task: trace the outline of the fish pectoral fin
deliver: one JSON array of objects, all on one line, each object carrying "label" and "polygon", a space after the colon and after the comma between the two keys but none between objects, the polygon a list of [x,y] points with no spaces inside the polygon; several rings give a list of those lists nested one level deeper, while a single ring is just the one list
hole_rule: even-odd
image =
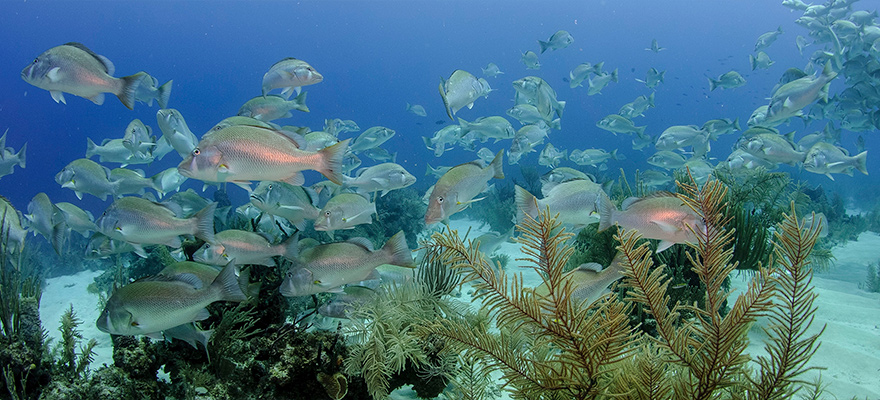
[{"label": "fish pectoral fin", "polygon": [[139,244],[131,244],[134,249],[134,251],[139,257],[143,258],[147,258],[148,256],[144,248]]},{"label": "fish pectoral fin", "polygon": [[374,269],[370,271],[370,273],[362,280],[378,280],[382,278],[376,269]]},{"label": "fish pectoral fin", "polygon": [[250,181],[233,181],[232,183],[244,189],[249,193],[253,192],[252,191],[251,185]]},{"label": "fish pectoral fin", "polygon": [[61,103],[66,104],[66,101],[64,97],[63,92],[59,91],[50,91],[50,94],[53,100],[57,103]]},{"label": "fish pectoral fin", "polygon": [[55,67],[51,69],[46,73],[46,77],[52,82],[58,82],[61,78],[60,71],[61,67]]},{"label": "fish pectoral fin", "polygon": [[663,231],[668,233],[672,233],[676,232],[680,230],[680,228],[676,226],[665,221],[652,220],[651,222],[657,225]]},{"label": "fish pectoral fin", "polygon": [[657,253],[659,253],[667,249],[676,243],[673,242],[664,240],[661,240],[658,245],[656,252]]},{"label": "fish pectoral fin", "polygon": [[834,167],[845,164],[843,163],[845,162],[840,161],[838,162],[827,163],[826,166],[830,168],[830,167]]},{"label": "fish pectoral fin", "polygon": [[206,308],[202,308],[202,309],[198,311],[193,320],[194,321],[199,321],[208,319],[210,316],[210,314]]},{"label": "fish pectoral fin", "polygon": [[473,199],[463,202],[457,202],[458,205],[463,205],[468,206],[473,203],[484,199],[487,197],[482,197]]},{"label": "fish pectoral fin", "polygon": [[295,174],[288,178],[282,181],[289,184],[290,184],[294,186],[303,186],[305,182],[305,178],[301,172],[296,172]]},{"label": "fish pectoral fin", "polygon": [[281,209],[293,211],[301,211],[305,209],[303,208],[298,206],[286,205],[282,205],[278,207]]},{"label": "fish pectoral fin", "polygon": [[384,178],[372,178],[371,180],[382,187],[386,187],[388,184],[388,179]]}]

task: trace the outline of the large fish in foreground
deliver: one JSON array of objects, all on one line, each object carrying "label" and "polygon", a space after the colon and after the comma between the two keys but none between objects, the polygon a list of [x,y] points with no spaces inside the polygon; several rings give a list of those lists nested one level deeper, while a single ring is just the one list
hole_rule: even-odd
[{"label": "large fish in foreground", "polygon": [[211,203],[190,218],[179,218],[168,208],[163,205],[138,197],[124,197],[113,202],[96,222],[101,232],[112,239],[121,240],[132,244],[135,248],[138,255],[146,256],[141,244],[164,244],[178,249],[181,245],[180,235],[192,235],[200,238],[208,242],[214,242],[214,212],[216,208],[216,203]]},{"label": "large fish in foreground", "polygon": [[105,57],[98,55],[80,43],[71,42],[50,49],[41,54],[28,66],[22,70],[21,76],[27,83],[48,91],[56,102],[66,103],[63,93],[68,93],[88,99],[99,105],[104,103],[104,93],[111,93],[117,96],[127,108],[133,109],[137,90],[146,74],[142,72],[121,78],[114,78],[115,66]]},{"label": "large fish in foreground", "polygon": [[661,240],[656,251],[660,252],[677,243],[696,242],[696,237],[691,230],[705,232],[706,227],[701,218],[679,198],[670,193],[660,193],[642,198],[630,198],[624,201],[622,212],[618,210],[607,196],[599,197],[599,205],[600,223],[597,231],[601,232],[615,224],[626,230],[636,229],[643,238]]},{"label": "large fish in foreground", "polygon": [[455,113],[464,107],[472,108],[475,100],[482,96],[488,96],[488,93],[492,90],[486,80],[481,78],[479,79],[467,72],[462,70],[455,70],[449,79],[441,79],[439,87],[439,91],[443,100],[449,119],[454,120]]},{"label": "large fish in foreground", "polygon": [[410,268],[414,267],[413,259],[403,231],[399,231],[387,241],[381,249],[374,250],[370,241],[364,238],[354,238],[347,241],[319,245],[303,250],[294,266],[289,271],[280,288],[281,295],[288,297],[309,295],[324,292],[340,292],[343,285],[370,279],[378,279],[378,274],[375,270],[379,265],[387,264]]},{"label": "large fish in foreground", "polygon": [[207,319],[210,315],[206,308],[209,304],[220,301],[242,302],[247,300],[239,285],[235,267],[231,262],[219,274],[207,288],[197,276],[189,273],[179,274],[173,277],[164,277],[160,276],[141,279],[119,289],[111,296],[96,323],[98,329],[109,334],[122,335],[135,335],[156,333],[191,322]]},{"label": "large fish in foreground", "polygon": [[429,197],[428,208],[424,219],[427,225],[442,221],[448,221],[450,216],[465,209],[472,203],[481,199],[473,199],[480,193],[486,190],[488,181],[492,179],[503,179],[504,175],[502,169],[503,149],[496,154],[493,161],[486,167],[479,161],[461,164],[450,169],[442,176],[434,186]]},{"label": "large fish in foreground", "polygon": [[250,181],[282,181],[298,186],[304,184],[303,170],[316,170],[336,184],[342,184],[342,161],[350,139],[345,140],[316,152],[303,151],[294,139],[280,132],[264,128],[246,125],[235,125],[221,129],[203,137],[196,148],[178,166],[179,173],[185,177],[212,182],[227,182],[246,183]]}]

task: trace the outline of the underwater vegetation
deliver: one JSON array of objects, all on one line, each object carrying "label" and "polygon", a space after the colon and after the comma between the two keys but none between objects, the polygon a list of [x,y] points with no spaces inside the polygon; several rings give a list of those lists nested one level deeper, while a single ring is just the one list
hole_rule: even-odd
[{"label": "underwater vegetation", "polygon": [[482,200],[472,203],[468,211],[468,216],[484,225],[488,224],[491,230],[500,233],[508,232],[515,225],[516,210],[515,203],[514,184],[510,181],[499,181],[493,184],[493,188],[481,194]]},{"label": "underwater vegetation", "polygon": [[869,264],[867,268],[867,277],[865,283],[860,285],[861,288],[869,292],[875,292],[880,293],[880,264]]},{"label": "underwater vegetation", "polygon": [[[706,232],[695,232],[698,241],[689,245],[685,255],[703,287],[704,304],[696,305],[670,301],[670,276],[651,259],[652,247],[635,232],[620,231],[615,237],[624,259],[624,279],[620,285],[627,289],[625,297],[608,294],[590,304],[572,299],[573,283],[563,279],[563,272],[573,249],[564,243],[571,235],[546,211],[519,226],[526,261],[540,274],[550,293],[544,297],[524,287],[522,275],[509,276],[452,232],[433,234],[429,246],[472,284],[483,306],[478,313],[451,314],[420,326],[419,333],[425,337],[443,337],[449,352],[462,353],[471,365],[502,373],[503,381],[515,399],[585,399],[605,397],[666,399],[751,398],[788,398],[808,386],[797,377],[813,367],[808,365],[820,334],[806,335],[815,310],[809,256],[818,235],[818,223],[805,226],[792,206],[773,235],[774,262],[760,267],[753,277],[746,292],[737,297],[727,313],[721,313],[728,296],[723,284],[736,266],[732,255],[726,186],[712,178],[700,189],[695,184],[679,183],[681,200],[706,220]],[[766,349],[768,355],[754,358],[759,368],[746,367],[752,357],[745,353],[748,330],[759,317],[768,319]],[[628,311],[636,305],[643,307],[656,323],[656,336],[650,336],[629,325]]]}]

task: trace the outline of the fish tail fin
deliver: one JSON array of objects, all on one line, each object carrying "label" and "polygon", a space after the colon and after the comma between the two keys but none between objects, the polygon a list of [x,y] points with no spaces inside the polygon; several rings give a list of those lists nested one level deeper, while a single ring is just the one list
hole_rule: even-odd
[{"label": "fish tail fin", "polygon": [[637,132],[637,135],[641,137],[644,136],[644,133],[647,127],[648,126],[642,126],[640,127],[636,127]]},{"label": "fish tail fin", "polygon": [[560,118],[556,118],[549,124],[551,129],[554,129],[561,130],[561,120]]},{"label": "fish tail fin", "polygon": [[240,286],[238,278],[238,271],[233,261],[227,264],[211,284],[212,289],[219,291],[219,301],[243,302],[248,300],[243,292]]},{"label": "fish tail fin", "polygon": [[195,221],[196,226],[193,235],[209,243],[215,243],[214,232],[214,215],[217,205],[215,201],[202,209],[192,217]]},{"label": "fish tail fin", "polygon": [[710,91],[714,91],[715,89],[718,85],[719,81],[714,80],[711,78],[707,78],[709,81]]},{"label": "fish tail fin", "polygon": [[855,156],[856,162],[855,167],[862,173],[868,176],[868,172],[866,167],[866,163],[867,151],[864,151]]},{"label": "fish tail fin", "polygon": [[601,192],[597,199],[597,204],[599,212],[600,218],[598,230],[599,232],[603,231],[607,229],[613,225],[613,215],[616,210],[616,208],[613,203],[607,195]]},{"label": "fish tail fin", "polygon": [[839,74],[833,70],[830,59],[829,61],[827,61],[823,68],[822,75],[826,77],[827,80],[831,80],[835,78]]},{"label": "fish tail fin", "polygon": [[59,256],[62,254],[62,248],[66,238],[66,234],[68,231],[66,223],[60,222],[53,226],[52,232],[51,243],[54,249]]},{"label": "fish tail fin", "polygon": [[470,123],[462,118],[459,117],[458,119],[460,127],[461,127],[461,135],[462,137],[468,133],[470,128]]},{"label": "fish tail fin", "polygon": [[750,53],[749,58],[749,63],[752,71],[754,71],[756,68],[756,58],[752,55]]},{"label": "fish tail fin", "polygon": [[26,167],[26,153],[27,143],[25,143],[20,149],[16,156],[19,160],[19,165],[22,169]]},{"label": "fish tail fin", "polygon": [[448,116],[450,120],[454,121],[453,113],[449,105],[446,93],[444,90],[443,78],[441,76],[441,82],[438,87],[442,100]]},{"label": "fish tail fin", "polygon": [[408,246],[404,232],[400,230],[388,240],[382,248],[382,251],[386,253],[389,257],[387,263],[393,265],[409,268],[413,268],[415,267],[411,251]]},{"label": "fish tail fin", "polygon": [[611,74],[611,80],[616,83],[619,82],[618,75],[618,69],[616,68]]},{"label": "fish tail fin", "polygon": [[618,153],[618,149],[614,149],[610,154],[612,159],[620,161],[621,160],[625,160],[626,158],[626,156]]},{"label": "fish tail fin", "polygon": [[539,45],[541,49],[541,52],[539,53],[543,54],[550,46],[550,43],[544,41],[538,40]]},{"label": "fish tail fin", "polygon": [[167,108],[168,102],[169,101],[173,83],[173,80],[170,80],[158,88],[158,98],[157,100],[160,108],[163,109]]},{"label": "fish tail fin", "polygon": [[733,125],[733,126],[737,131],[741,130],[740,123],[739,124],[739,119],[738,117],[734,120]]},{"label": "fish tail fin", "polygon": [[428,176],[432,174],[433,170],[430,164],[426,163],[426,171],[425,176]]},{"label": "fish tail fin", "polygon": [[118,93],[115,93],[119,99],[128,109],[133,110],[135,99],[136,90],[141,83],[142,79],[148,76],[145,72],[138,72],[136,74],[120,78],[122,82],[122,85]]},{"label": "fish tail fin", "polygon": [[342,177],[343,163],[343,159],[351,139],[347,139],[318,151],[322,159],[322,164],[317,170],[328,179],[332,182],[341,185],[343,182]]},{"label": "fish tail fin", "polygon": [[492,162],[488,166],[492,168],[494,173],[493,178],[498,179],[504,179],[504,175],[502,167],[503,167],[503,156],[504,150],[500,150],[496,155]]},{"label": "fish tail fin", "polygon": [[299,254],[299,231],[281,243],[283,250],[282,257],[289,259],[295,259]]},{"label": "fish tail fin", "polygon": [[96,154],[98,145],[91,139],[87,137],[87,143],[86,158],[90,158]]},{"label": "fish tail fin", "polygon": [[410,111],[412,108],[411,104],[407,102],[406,103],[405,111]]},{"label": "fish tail fin", "polygon": [[556,103],[555,110],[557,114],[557,116],[561,118],[563,113],[564,108],[566,104],[566,101],[557,101]]},{"label": "fish tail fin", "polygon": [[302,91],[295,97],[293,101],[295,106],[294,108],[301,111],[306,112],[310,112],[310,111],[306,104],[306,97],[307,93],[306,91]]},{"label": "fish tail fin", "polygon": [[539,212],[536,197],[526,190],[518,185],[515,185],[515,198],[517,223],[522,223],[525,219],[526,214],[532,218],[536,218]]}]

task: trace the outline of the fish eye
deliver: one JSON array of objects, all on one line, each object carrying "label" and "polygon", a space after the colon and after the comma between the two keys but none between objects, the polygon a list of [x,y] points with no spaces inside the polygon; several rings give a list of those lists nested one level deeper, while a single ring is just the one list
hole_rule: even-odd
[{"label": "fish eye", "polygon": [[441,197],[438,197],[438,202],[441,203],[445,200],[444,199],[441,195]]},{"label": "fish eye", "polygon": [[325,216],[330,217],[331,213],[330,211],[326,211],[325,214]]},{"label": "fish eye", "polygon": [[36,63],[40,60],[37,58],[35,58],[33,62],[34,63]]},{"label": "fish eye", "polygon": [[267,187],[267,189],[271,190],[273,187],[272,183],[271,185],[270,183]]},{"label": "fish eye", "polygon": [[196,149],[193,149],[192,154],[193,156],[197,156],[200,155],[200,150],[198,148],[194,148]]}]

